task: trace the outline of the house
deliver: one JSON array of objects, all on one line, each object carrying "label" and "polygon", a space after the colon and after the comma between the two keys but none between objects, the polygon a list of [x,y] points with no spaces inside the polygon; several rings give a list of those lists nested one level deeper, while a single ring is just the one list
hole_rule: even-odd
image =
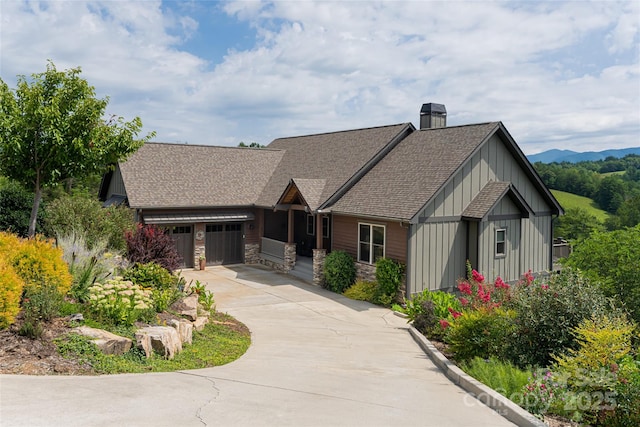
[{"label": "house", "polygon": [[445,106],[425,103],[422,108],[419,130],[409,123],[288,138],[277,139],[263,149],[148,143],[104,178],[100,194],[105,203],[124,200],[142,223],[163,225],[173,235],[186,268],[196,265],[194,260],[204,254],[208,264],[262,263],[286,272],[294,271],[301,260],[313,259],[313,283],[322,281],[322,264],[327,251],[344,250],[355,258],[359,277],[372,278],[377,257],[392,258],[407,264],[406,291],[408,295],[427,289],[450,289],[465,274],[467,259],[490,280],[500,275],[505,281],[517,280],[524,271],[543,272],[552,268],[552,220],[564,212],[501,122],[447,127]]}]

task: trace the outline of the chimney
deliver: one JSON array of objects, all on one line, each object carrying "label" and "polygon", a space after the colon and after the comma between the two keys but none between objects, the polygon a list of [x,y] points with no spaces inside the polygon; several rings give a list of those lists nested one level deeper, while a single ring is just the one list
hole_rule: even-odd
[{"label": "chimney", "polygon": [[428,104],[423,104],[420,113],[420,129],[428,129],[441,128],[446,127],[446,115],[447,115],[445,106],[441,104],[427,103]]}]

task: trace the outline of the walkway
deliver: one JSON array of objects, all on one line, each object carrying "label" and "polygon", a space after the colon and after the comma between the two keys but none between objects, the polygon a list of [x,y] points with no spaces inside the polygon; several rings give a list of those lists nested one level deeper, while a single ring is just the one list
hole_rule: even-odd
[{"label": "walkway", "polygon": [[257,267],[243,265],[229,268],[215,266],[203,272],[185,271],[185,277],[207,283],[215,293],[218,310],[227,312],[245,323],[252,331],[253,344],[245,355],[233,363],[220,367],[174,373],[85,377],[42,377],[0,376],[0,426],[7,426],[318,426],[506,426],[511,424],[450,382],[427,358],[406,330],[406,323],[388,310],[350,300],[293,278]]}]

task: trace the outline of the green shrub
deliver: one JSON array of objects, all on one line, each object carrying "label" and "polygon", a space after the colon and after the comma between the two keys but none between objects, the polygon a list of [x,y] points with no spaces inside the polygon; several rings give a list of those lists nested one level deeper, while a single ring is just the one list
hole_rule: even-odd
[{"label": "green shrub", "polygon": [[464,361],[477,357],[484,358],[497,357],[504,360],[506,350],[505,343],[511,339],[514,332],[513,322],[515,317],[515,312],[497,308],[492,310],[485,308],[471,311],[467,311],[456,319],[447,329],[446,340],[450,345],[450,349],[457,360]]},{"label": "green shrub", "polygon": [[76,232],[85,236],[87,247],[91,249],[100,242],[105,241],[108,248],[122,253],[126,248],[125,233],[135,228],[132,211],[124,207],[112,207],[103,208],[101,203],[97,199],[81,194],[68,195],[64,194],[48,204],[45,222],[47,234],[51,236],[69,236]]},{"label": "green shrub", "polygon": [[334,292],[338,293],[342,293],[353,284],[356,278],[356,271],[353,258],[347,253],[343,251],[337,250],[331,252],[326,256],[324,266],[325,286]]},{"label": "green shrub", "polygon": [[90,295],[89,300],[90,309],[96,315],[98,319],[118,325],[132,325],[135,321],[148,319],[152,317],[153,309],[154,305],[151,296],[152,292],[149,290],[144,290],[130,281],[123,280],[118,277],[113,279],[107,280],[104,284],[96,283],[89,288]]},{"label": "green shrub", "polygon": [[377,283],[375,282],[361,280],[357,280],[354,284],[343,292],[343,295],[351,299],[363,301],[367,301],[373,303],[376,301]]},{"label": "green shrub", "polygon": [[377,284],[376,295],[376,299],[380,304],[389,305],[394,301],[403,283],[404,277],[404,265],[391,259],[385,258],[379,258],[376,262],[376,268],[375,272]]},{"label": "green shrub", "polygon": [[34,287],[27,287],[24,292],[22,307],[24,314],[23,324],[21,325],[20,334],[32,338],[40,338],[44,330],[42,326],[42,322],[47,322],[59,315],[63,301],[63,295],[59,293],[55,286],[49,285]]},{"label": "green shrub", "polygon": [[618,376],[619,380],[615,389],[615,409],[604,414],[602,425],[609,427],[635,427],[640,426],[640,361],[635,361],[630,358],[626,358],[621,364]]},{"label": "green shrub", "polygon": [[20,300],[24,284],[11,265],[7,262],[0,249],[0,329],[4,329],[13,324],[16,316],[20,310]]},{"label": "green shrub", "polygon": [[143,287],[164,290],[178,287],[178,284],[184,281],[184,279],[174,275],[168,270],[155,262],[150,262],[148,263],[138,263],[129,268],[123,273],[123,277],[127,280],[130,280],[134,283]]},{"label": "green shrub", "polygon": [[[10,182],[5,185],[0,185],[0,230],[5,230],[16,234],[22,237],[27,237],[31,211],[33,206],[34,194],[26,190],[16,182]],[[43,211],[39,211],[36,224],[36,230],[41,231],[42,225]]]},{"label": "green shrub", "polygon": [[515,333],[509,343],[508,359],[520,367],[533,366],[547,367],[552,361],[552,354],[560,355],[570,348],[575,348],[576,344],[572,331],[576,327],[585,319],[611,312],[610,301],[605,297],[598,286],[587,280],[575,270],[563,269],[560,273],[551,275],[547,281],[529,279],[512,288],[512,298],[505,307],[515,310],[517,315],[514,321]]},{"label": "green shrub", "polygon": [[424,291],[415,295],[406,302],[406,307],[405,312],[408,316],[410,321],[415,320],[420,314],[424,314],[423,302],[428,301],[433,302],[433,312],[437,319],[452,319],[452,315],[451,311],[460,312],[462,311],[462,306],[459,300],[452,294],[440,290],[434,291],[424,290]]},{"label": "green shrub", "polygon": [[484,384],[508,398],[516,400],[525,385],[529,382],[530,372],[517,368],[509,362],[505,362],[494,357],[487,359],[476,357],[468,361],[461,363],[460,367],[468,374]]}]

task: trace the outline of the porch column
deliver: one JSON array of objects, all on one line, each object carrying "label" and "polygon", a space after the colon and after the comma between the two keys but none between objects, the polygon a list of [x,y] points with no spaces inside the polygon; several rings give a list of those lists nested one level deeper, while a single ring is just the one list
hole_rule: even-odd
[{"label": "porch column", "polygon": [[288,238],[287,243],[294,243],[294,211],[290,208],[288,211]]},{"label": "porch column", "polygon": [[323,249],[323,215],[319,213],[316,216],[316,246],[315,244],[316,249]]}]

